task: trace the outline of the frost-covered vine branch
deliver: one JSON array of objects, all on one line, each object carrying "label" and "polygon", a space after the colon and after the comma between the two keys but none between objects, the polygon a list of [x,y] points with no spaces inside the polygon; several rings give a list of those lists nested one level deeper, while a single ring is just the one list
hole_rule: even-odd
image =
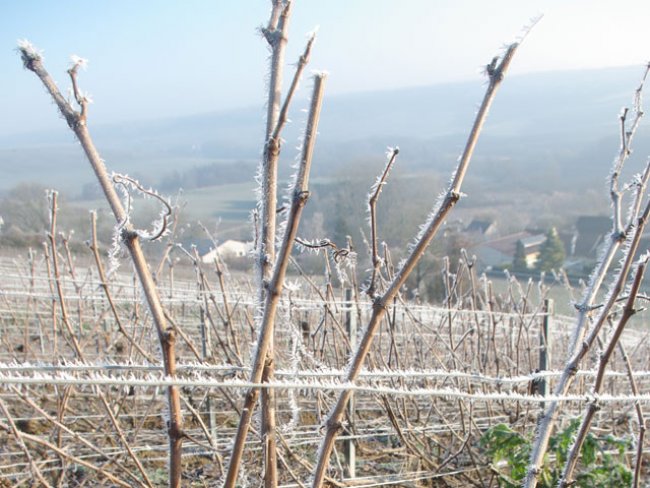
[{"label": "frost-covered vine branch", "polygon": [[399,152],[399,148],[390,148],[388,152],[388,160],[383,171],[372,188],[368,198],[368,205],[371,234],[371,250],[372,272],[367,290],[367,294],[371,299],[375,297],[376,285],[382,262],[379,253],[378,246],[376,209],[379,196],[386,182],[393,165]]},{"label": "frost-covered vine branch", "polygon": [[[639,427],[639,431],[637,439],[637,446],[635,464],[634,477],[632,487],[637,488],[639,487],[641,472],[643,452],[644,452],[644,442],[646,430],[646,419],[641,405],[638,401],[634,403],[637,419]],[[633,395],[639,395],[639,390],[633,369],[625,348],[620,340],[618,346],[621,355],[624,362]]]},{"label": "frost-covered vine branch", "polygon": [[[27,41],[20,41],[18,48],[25,68],[34,73],[41,81],[53,99],[61,113],[79,141],[107,199],[118,225],[126,222],[121,232],[121,237],[130,254],[155,325],[161,349],[165,373],[171,377],[175,377],[176,371],[175,334],[173,329],[169,328],[158,292],[142,250],[138,234],[128,220],[128,215],[122,204],[104,163],[100,156],[88,131],[86,105],[78,87],[77,77],[78,69],[81,63],[77,60],[69,73],[73,81],[75,96],[81,107],[81,111],[76,111],[63,96],[58,87],[43,65],[42,53]],[[168,435],[169,441],[169,487],[180,488],[181,472],[181,454],[183,438],[182,425],[183,423],[178,386],[168,386],[167,392],[169,411]]]},{"label": "frost-covered vine branch", "polygon": [[147,189],[136,180],[128,176],[115,173],[112,177],[113,182],[122,188],[127,197],[128,204],[126,205],[127,211],[127,221],[121,224],[122,229],[128,221],[131,205],[130,206],[131,197],[129,191],[130,188],[135,189],[146,197],[153,198],[163,205],[158,222],[154,222],[152,232],[137,229],[133,229],[141,238],[152,241],[158,240],[166,234],[168,229],[169,221],[172,215],[173,211],[171,204],[161,195],[156,191],[151,188]]},{"label": "frost-covered vine branch", "polygon": [[[636,313],[635,302],[644,274],[648,259],[647,253],[641,258],[636,270],[632,285],[620,319],[606,347],[599,360],[598,371],[594,384],[591,389],[591,395],[595,397],[600,393],[603,383],[607,366],[620,339],[624,329],[631,317]],[[586,408],[579,428],[566,460],[562,476],[558,484],[558,488],[565,488],[573,484],[572,476],[577,464],[580,452],[591,426],[595,414],[600,407],[595,398]]]},{"label": "frost-covered vine branch", "polygon": [[635,91],[633,103],[633,120],[628,125],[629,108],[624,108],[619,116],[620,126],[620,150],[614,163],[612,171],[610,175],[610,196],[612,201],[613,213],[613,234],[620,235],[623,231],[624,224],[622,217],[622,191],[619,187],[619,178],[625,163],[631,154],[631,144],[636,133],[641,120],[644,114],[642,106],[642,96],[643,90],[650,68],[650,64],[648,64],[641,80],[640,84]]},{"label": "frost-covered vine branch", "polygon": [[[502,57],[493,60],[488,71],[489,83],[463,152],[449,187],[438,204],[434,208],[410,249],[409,254],[385,292],[373,301],[372,314],[360,339],[359,344],[351,359],[345,381],[353,383],[359,375],[369,351],[376,331],[390,304],[417,264],[448,214],[461,197],[461,188],[467,169],[492,102],[518,47],[516,43],[509,46]],[[325,426],[325,435],[319,448],[317,465],[312,484],[313,488],[321,488],[337,435],[343,427],[342,422],[352,391],[342,391],[335,405],[329,413]]]},{"label": "frost-covered vine branch", "polygon": [[[309,179],[313,154],[323,97],[326,76],[318,73],[314,79],[314,85],[300,163],[293,188],[291,206],[286,222],[284,234],[262,307],[262,315],[258,329],[258,339],[250,377],[250,383],[259,383],[263,381],[263,374],[269,347],[272,341],[272,334],[278,302],[283,289],[286,273],[303,209],[309,196]],[[253,412],[259,393],[259,388],[250,388],[246,395],[229,463],[224,486],[230,488],[235,486],[246,437],[249,430]]]},{"label": "frost-covered vine branch", "polygon": [[[647,219],[648,208],[640,215],[646,188],[650,175],[650,161],[641,176],[636,176],[633,186],[635,194],[630,205],[627,219],[624,228],[620,228],[621,216],[621,208],[618,178],[621,171],[630,154],[630,144],[637,130],[643,112],[640,105],[642,91],[650,68],[649,64],[645,70],[640,84],[635,93],[634,104],[636,115],[633,123],[629,130],[623,129],[628,111],[623,111],[621,135],[621,148],[614,162],[610,178],[610,195],[612,199],[612,217],[613,227],[609,242],[605,243],[597,264],[591,276],[589,284],[578,307],[578,313],[569,348],[565,372],[555,387],[555,395],[562,395],[566,393],[582,360],[595,340],[609,312],[623,290],[632,261]],[[528,488],[535,488],[543,461],[553,429],[559,413],[557,402],[550,402],[539,423],[533,446],[530,463],[524,486]],[[608,299],[602,307],[594,307],[595,301],[616,254],[629,238],[630,243],[625,252],[621,267],[616,276],[614,285],[608,294]],[[597,310],[598,314],[593,320],[589,337],[583,341],[593,315]]]},{"label": "frost-covered vine branch", "polygon": [[[292,4],[291,0],[272,0],[272,10],[268,26],[261,31],[271,50],[270,77],[268,89],[267,112],[265,135],[265,144],[258,176],[260,185],[260,196],[258,202],[258,210],[260,228],[256,246],[257,258],[258,299],[260,304],[264,302],[275,259],[275,254],[278,164],[280,152],[280,133],[286,119],[286,110],[281,110],[283,69]],[[266,389],[262,394],[262,427],[264,462],[264,482],[266,488],[275,488],[277,484],[277,463],[275,441],[275,423],[274,392]],[[270,380],[273,376],[274,349],[273,344],[273,328],[271,328],[269,346],[265,360],[265,379]],[[287,102],[294,93],[290,92]],[[308,51],[312,44],[308,43]],[[299,65],[298,71],[303,72]]]}]

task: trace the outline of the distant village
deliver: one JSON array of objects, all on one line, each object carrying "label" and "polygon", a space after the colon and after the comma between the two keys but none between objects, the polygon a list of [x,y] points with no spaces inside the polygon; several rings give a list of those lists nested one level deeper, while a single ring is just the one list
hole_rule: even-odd
[{"label": "distant village", "polygon": [[[536,275],[540,272],[563,269],[570,279],[587,278],[596,261],[598,252],[602,244],[611,234],[611,220],[610,216],[584,215],[576,218],[573,225],[562,228],[529,228],[516,232],[501,232],[498,220],[475,218],[468,223],[459,219],[447,221],[443,228],[443,236],[455,236],[469,254],[476,257],[476,268],[479,272],[502,273],[506,269],[518,276]],[[230,239],[215,243],[204,238],[183,244],[196,246],[204,262],[212,263],[217,255],[226,262],[242,269],[250,267],[250,255],[253,250],[253,242]],[[37,245],[42,239],[42,232],[30,228],[30,224],[40,228],[45,223],[31,217],[27,219],[24,226],[20,220],[7,226],[0,216],[0,236],[4,243],[18,247]],[[650,232],[642,238],[640,249],[650,249]],[[40,208],[31,210],[25,204],[17,208],[30,210],[28,216],[41,214]]]},{"label": "distant village", "polygon": [[[596,261],[598,252],[604,240],[608,238],[612,231],[612,225],[610,216],[579,216],[571,228],[557,229],[528,229],[503,235],[499,231],[498,220],[473,220],[465,227],[461,221],[450,223],[448,227],[465,236],[470,254],[476,256],[478,268],[484,271],[501,270],[507,269],[515,273],[531,273],[563,268],[569,277],[582,278],[588,276]],[[547,263],[543,263],[545,247],[550,247],[549,239],[557,239],[557,245],[561,246],[562,256],[549,268]],[[650,244],[650,234],[645,240]]]},{"label": "distant village", "polygon": [[[579,216],[571,228],[561,229],[526,229],[518,232],[504,234],[500,232],[497,220],[475,219],[466,224],[460,220],[448,221],[443,229],[447,235],[454,234],[460,237],[469,254],[476,257],[478,270],[482,272],[501,272],[506,269],[515,274],[537,274],[541,271],[547,271],[564,269],[569,277],[578,279],[587,277],[592,269],[601,245],[611,233],[611,218],[606,216]],[[254,243],[228,239],[221,243],[215,248],[204,249],[202,256],[203,262],[210,263],[218,256],[225,261],[239,261],[246,258],[252,250]],[[556,239],[556,249],[552,250],[550,240]],[[650,234],[645,239],[650,247]]]}]

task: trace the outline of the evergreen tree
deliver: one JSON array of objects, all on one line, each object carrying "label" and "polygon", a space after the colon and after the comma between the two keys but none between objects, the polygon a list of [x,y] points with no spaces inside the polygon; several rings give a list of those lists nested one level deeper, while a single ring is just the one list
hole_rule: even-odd
[{"label": "evergreen tree", "polygon": [[528,268],[528,266],[526,258],[524,245],[522,241],[518,240],[516,244],[516,248],[512,266],[515,272],[520,271],[526,271]]},{"label": "evergreen tree", "polygon": [[565,253],[564,246],[555,228],[551,228],[547,233],[546,238],[540,249],[540,254],[537,263],[537,269],[541,271],[548,271],[561,268],[563,265],[565,257]]}]

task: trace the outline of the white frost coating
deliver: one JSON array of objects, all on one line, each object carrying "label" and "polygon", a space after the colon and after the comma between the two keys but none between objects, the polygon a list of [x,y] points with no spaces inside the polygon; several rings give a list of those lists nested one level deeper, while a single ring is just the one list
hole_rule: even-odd
[{"label": "white frost coating", "polygon": [[[310,247],[307,247],[303,244],[303,241],[300,241],[296,240],[295,245],[296,248],[301,254],[311,249]],[[311,243],[311,241],[304,241],[304,242],[309,243]]]},{"label": "white frost coating", "polygon": [[79,95],[83,100],[89,104],[93,104],[95,102],[90,94],[90,93],[80,91]]},{"label": "white frost coating", "polygon": [[318,255],[320,255],[322,251],[326,253],[328,248],[332,247],[333,243],[328,239],[324,238],[322,239],[316,238],[311,239],[295,239],[295,247],[301,254],[306,252]]},{"label": "white frost coating", "polygon": [[612,280],[608,286],[607,294],[604,300],[605,304],[611,297],[611,296],[615,291],[616,283],[623,269],[624,264],[629,253],[634,237],[638,231],[638,226],[634,223],[628,226],[626,230],[624,242],[620,245],[621,251],[621,256],[614,271]]},{"label": "white frost coating", "polygon": [[[336,275],[342,287],[347,283],[351,285],[352,281],[348,272],[349,271],[354,272],[356,265],[357,254],[354,252],[349,252],[346,256],[341,259],[333,259],[334,267]],[[344,265],[346,269],[348,270],[344,269]]]},{"label": "white frost coating", "polygon": [[20,50],[23,55],[32,60],[38,60],[43,61],[43,53],[44,51],[37,48],[29,41],[26,39],[19,39],[17,42],[18,49]]},{"label": "white frost coating", "polygon": [[596,262],[599,264],[594,267],[591,273],[587,282],[587,286],[584,291],[582,299],[583,304],[588,299],[590,294],[595,286],[596,282],[599,278],[600,270],[600,264],[604,262],[610,250],[612,243],[612,238],[610,232],[609,238],[603,241],[599,247]]},{"label": "white frost coating", "polygon": [[[631,188],[635,188],[638,194],[642,191],[644,187],[643,180],[643,175],[639,173],[632,176],[631,182],[627,185]],[[635,203],[636,203],[636,198],[632,198],[628,206],[627,211],[627,218],[626,222],[631,223],[636,216],[637,210]]]},{"label": "white frost coating", "polygon": [[77,66],[83,69],[87,69],[88,64],[88,60],[77,55],[74,54],[70,56],[71,66],[73,68]]},{"label": "white frost coating", "polygon": [[[408,255],[412,254],[414,250],[417,245],[421,240],[428,228],[429,228],[438,212],[440,205],[442,201],[439,197],[437,202],[433,209],[429,214],[426,219],[424,223],[419,226],[418,231],[414,239],[413,238],[407,247],[407,253]],[[406,263],[406,259],[401,261],[402,265]]]},{"label": "white frost coating", "polygon": [[[262,329],[262,325],[264,317],[264,302],[262,301],[262,297],[260,293],[254,293],[253,296],[254,320],[254,329],[258,334]],[[258,358],[259,340],[256,340],[250,343],[250,351],[249,358]]]},{"label": "white frost coating", "polygon": [[46,199],[47,199],[50,210],[48,213],[48,222],[51,228],[52,224],[52,214],[51,210],[53,199],[55,195],[59,195],[57,191],[53,189],[46,189],[45,191]]},{"label": "white frost coating", "polygon": [[[259,237],[259,231],[258,227],[259,223],[259,210],[256,205],[256,207],[250,210],[249,217],[249,222],[251,229],[252,233],[251,237],[253,242],[253,245],[248,254],[248,256],[254,258],[258,255]],[[259,283],[259,273],[255,273],[255,277],[254,279],[256,288],[260,288],[261,283]],[[253,261],[257,270],[258,263],[256,259],[253,259]]]},{"label": "white frost coating", "polygon": [[261,280],[262,274],[262,268],[263,257],[266,252],[265,244],[261,238],[262,225],[261,218],[264,214],[264,203],[265,198],[263,181],[264,179],[264,154],[257,167],[255,178],[256,186],[254,190],[256,198],[256,207],[251,213],[251,217],[253,221],[255,229],[254,241],[256,242],[255,249],[256,258],[254,260],[256,283],[256,288],[260,289],[262,286]]},{"label": "white frost coating", "polygon": [[133,208],[132,203],[133,199],[130,194],[129,190],[136,191],[142,195],[144,199],[155,198],[164,204],[159,215],[159,218],[153,222],[151,231],[135,229],[138,236],[144,239],[151,240],[161,237],[168,232],[166,219],[171,215],[171,207],[165,197],[152,188],[144,188],[138,181],[131,177],[113,172],[111,178],[117,186],[121,188],[125,199],[126,220],[123,226],[130,222],[130,214]]},{"label": "white frost coating", "polygon": [[[630,247],[638,230],[636,223],[634,223],[629,225],[626,230],[625,241],[621,246],[622,256],[614,273],[611,282],[603,299],[603,303],[609,303],[614,293],[616,293],[616,285],[621,276],[623,269],[624,262],[630,251]],[[577,340],[581,334],[581,331],[576,328],[573,333],[571,339],[571,344],[576,345]],[[601,308],[598,316],[594,322],[596,324],[600,323],[604,313],[609,313],[609,309]],[[592,328],[587,331],[588,336],[594,334],[594,329]],[[609,246],[604,246],[606,255],[609,248]],[[573,356],[574,358],[580,351],[576,351]],[[602,262],[599,258],[598,262]],[[590,284],[590,288],[594,285]]]},{"label": "white frost coating", "polygon": [[[120,364],[112,361],[101,361],[93,362],[75,360],[56,363],[34,362],[20,363],[13,361],[0,364],[0,374],[15,374],[24,377],[39,375],[46,377],[89,378],[115,378],[120,385],[131,380],[138,381],[150,379],[154,382],[162,378],[167,379],[171,378],[163,375],[163,367],[157,364],[141,363]],[[362,370],[357,381],[366,379],[375,384],[380,380],[390,380],[395,378],[412,379],[446,379],[455,378],[499,385],[512,384],[523,384],[535,379],[560,377],[564,372],[558,370],[535,372],[526,375],[508,376],[491,376],[476,372],[451,371],[443,369],[418,368],[384,369]],[[213,380],[216,375],[229,376],[236,371],[245,374],[249,369],[232,366],[226,363],[218,365],[192,361],[179,365],[178,372],[193,375],[184,377],[182,385],[194,385],[197,381]],[[297,373],[292,369],[278,369],[275,375],[279,377],[285,376],[292,380],[301,379],[305,385],[313,386],[310,381],[318,381],[318,378],[337,378],[343,376],[345,371],[341,369],[329,368],[320,363],[315,370],[303,369]],[[628,378],[627,372],[606,370],[605,378]],[[594,378],[598,373],[597,369],[576,371],[577,377]],[[632,375],[636,378],[650,378],[650,371],[635,371]],[[299,350],[304,351],[304,347],[297,346]]]},{"label": "white frost coating", "polygon": [[298,292],[301,290],[302,286],[299,281],[296,280],[292,281],[287,280],[284,285],[284,288],[289,292],[293,293]]},{"label": "white frost coating", "polygon": [[500,401],[505,400],[515,400],[533,404],[548,401],[556,401],[560,402],[571,401],[590,403],[595,400],[602,403],[623,402],[637,402],[650,403],[650,393],[613,395],[609,394],[583,394],[549,395],[545,397],[508,391],[481,391],[477,390],[467,391],[456,388],[427,388],[417,387],[413,388],[376,385],[372,384],[364,385],[350,382],[332,381],[276,381],[262,384],[236,380],[217,380],[213,378],[205,378],[200,380],[148,375],[139,379],[94,374],[78,377],[63,373],[53,374],[35,373],[31,376],[0,374],[1,386],[6,390],[9,385],[31,385],[47,383],[52,385],[99,386],[169,387],[174,385],[182,387],[247,388],[312,389],[327,391],[348,391],[411,397],[424,396],[439,397],[451,399],[484,400]]},{"label": "white frost coating", "polygon": [[328,77],[329,75],[329,71],[325,70],[311,70],[310,73],[314,78],[319,77]]},{"label": "white frost coating", "polygon": [[[302,343],[302,336],[291,317],[290,308],[287,306],[285,313],[285,322],[291,325],[290,330],[291,334],[290,341],[290,361],[292,373],[297,374],[300,370],[301,357],[300,352],[300,346]],[[300,393],[300,390],[288,389],[289,404],[291,413],[291,418],[289,422],[282,426],[282,430],[289,435],[295,434],[296,428],[299,424],[300,420],[300,413],[301,409],[297,397]]]},{"label": "white frost coating", "polygon": [[112,243],[108,253],[108,261],[107,278],[110,278],[119,269],[120,263],[120,258],[123,252],[121,234],[123,226],[119,222],[113,229],[112,237],[111,241]]},{"label": "white frost coating", "polygon": [[[424,223],[420,225],[419,230],[416,236],[408,245],[407,250],[407,254],[410,255],[421,240],[429,227],[430,227],[434,220],[441,210],[445,200],[448,196],[451,189],[451,182],[449,188],[445,191],[439,194],[433,207],[426,219]],[[451,180],[453,182],[455,175],[455,170]]]},{"label": "white frost coating", "polygon": [[117,222],[113,229],[112,238],[112,244],[108,254],[109,262],[107,273],[108,278],[113,275],[119,267],[119,258],[124,249],[123,242],[123,231],[130,223],[130,217],[133,210],[133,199],[129,190],[133,190],[139,192],[145,199],[150,198],[154,198],[160,201],[163,205],[158,219],[153,222],[151,231],[139,229],[133,229],[139,237],[149,240],[155,240],[169,233],[169,229],[167,226],[167,220],[171,215],[171,207],[167,200],[155,190],[151,188],[146,189],[136,180],[126,175],[113,172],[110,177],[118,191],[122,194],[122,204],[125,211],[125,219],[121,222]]},{"label": "white frost coating", "polygon": [[541,21],[545,14],[538,12],[537,14],[530,18],[528,23],[525,25],[517,36],[515,36],[514,42],[521,45],[526,38],[534,27]]},{"label": "white frost coating", "polygon": [[276,232],[275,241],[276,249],[281,248],[284,237],[286,233],[288,222],[288,216],[289,212],[287,211],[285,206],[285,211],[283,211],[286,217],[276,224]]},{"label": "white frost coating", "polygon": [[[291,165],[294,170],[287,182],[282,198],[285,218],[278,224],[275,240],[276,245],[279,249],[282,246],[288,223],[288,219],[290,215],[290,210],[292,206],[295,192],[298,190],[298,179],[301,171],[300,170],[307,126],[307,119],[303,119],[301,123],[296,149],[296,154]],[[302,110],[307,114],[309,110]]]},{"label": "white frost coating", "polygon": [[391,160],[393,158],[395,151],[399,151],[398,147],[393,148],[389,146],[386,151],[386,156],[387,160],[383,170],[377,177],[375,182],[372,186],[367,196],[367,200],[370,200],[377,191],[381,192],[381,187],[387,184],[387,179],[389,176],[392,169]]}]

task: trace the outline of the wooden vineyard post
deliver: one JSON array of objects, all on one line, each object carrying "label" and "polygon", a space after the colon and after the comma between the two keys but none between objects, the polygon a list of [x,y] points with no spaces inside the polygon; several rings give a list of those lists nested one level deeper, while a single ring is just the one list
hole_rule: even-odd
[{"label": "wooden vineyard post", "polygon": [[[552,316],[554,312],[554,303],[552,299],[548,298],[544,300],[544,309],[542,325],[540,329],[540,335],[539,339],[540,343],[539,352],[539,372],[542,373],[549,369],[551,361],[552,339],[552,332],[551,328],[552,322]],[[549,385],[546,378],[540,378],[538,381],[538,393],[545,398],[549,392]],[[542,411],[545,407],[545,403],[541,403]]]},{"label": "wooden vineyard post", "polygon": [[[348,438],[344,442],[344,455],[348,471],[349,478],[356,478],[356,453],[354,441],[351,437],[352,433],[351,426],[355,408],[354,396],[352,393],[347,409],[347,413],[349,424],[347,430]],[[351,350],[352,352],[356,348],[357,328],[357,320],[354,311],[353,294],[352,289],[345,289],[346,310],[345,315],[346,328]]]}]

